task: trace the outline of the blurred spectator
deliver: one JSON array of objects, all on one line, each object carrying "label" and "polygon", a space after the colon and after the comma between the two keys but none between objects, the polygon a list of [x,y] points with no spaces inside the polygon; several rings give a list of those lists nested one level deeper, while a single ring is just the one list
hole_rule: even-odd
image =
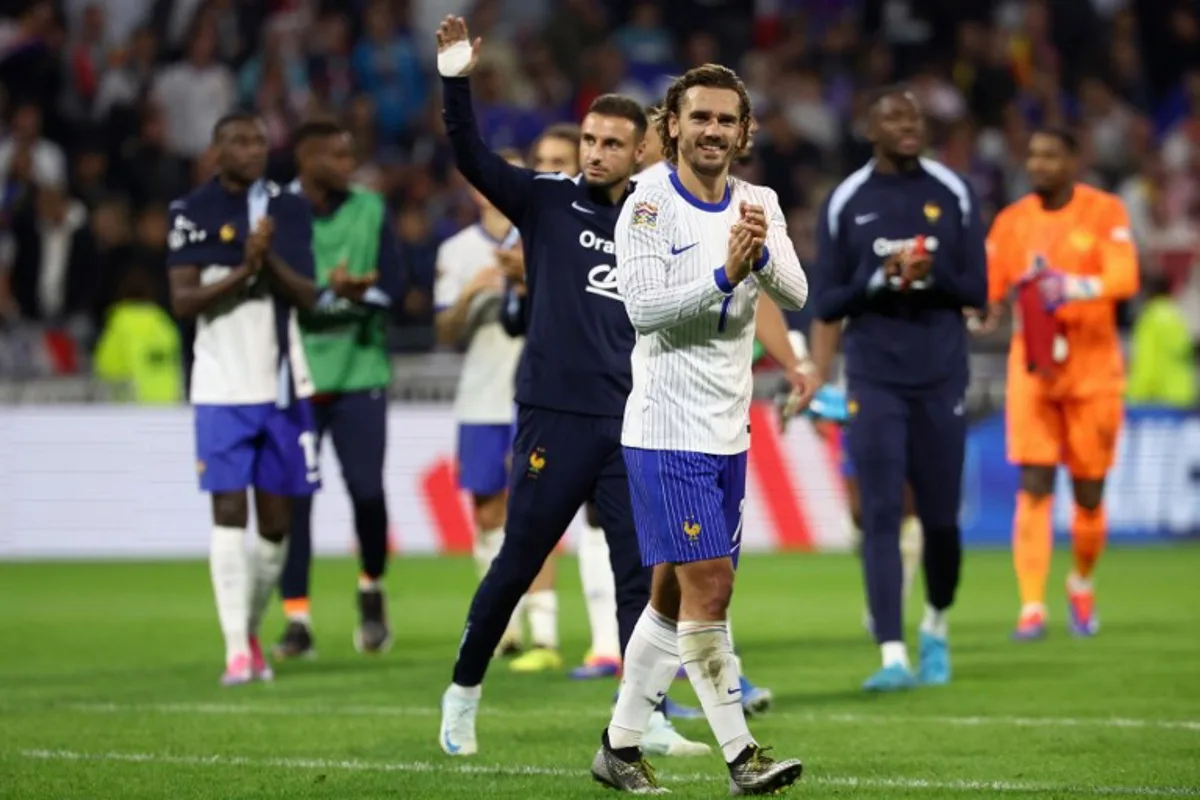
[{"label": "blurred spectator", "polygon": [[1149,297],[1133,327],[1127,395],[1130,403],[1188,409],[1196,407],[1198,391],[1195,348],[1182,311],[1171,293],[1170,285],[1165,276],[1153,275],[1146,282],[1146,291]]},{"label": "blurred spectator", "polygon": [[14,108],[8,124],[9,135],[0,145],[0,180],[6,180],[14,158],[29,157],[31,165],[33,182],[40,185],[62,187],[66,181],[66,161],[62,148],[42,135],[42,110],[32,101],[21,103]]},{"label": "blurred spectator", "polygon": [[261,112],[271,147],[269,178],[291,179],[291,131],[308,116],[336,115],[352,130],[358,161],[355,182],[383,193],[392,208],[411,281],[396,345],[406,351],[429,349],[430,297],[438,242],[474,220],[474,209],[448,153],[440,116],[432,30],[444,13],[463,13],[485,44],[474,84],[478,122],[491,145],[528,148],[549,124],[576,121],[596,94],[617,90],[656,103],[670,75],[710,60],[739,68],[755,107],[760,130],[751,155],[736,171],[776,189],[803,263],[814,260],[813,216],[829,187],[870,158],[865,101],[879,85],[906,80],[920,97],[931,119],[929,152],[968,177],[989,217],[1029,190],[1023,164],[1029,132],[1038,124],[1062,124],[1078,131],[1087,181],[1121,194],[1148,273],[1166,278],[1192,336],[1200,337],[1200,25],[1195,2],[1135,3],[1105,0],[998,0],[976,3],[923,0],[782,0],[758,5],[742,0],[435,0],[21,0],[12,19],[0,21],[0,320],[0,372],[66,371],[87,362],[71,337],[86,347],[103,308],[113,302],[127,272],[157,275],[154,288],[136,293],[165,303],[165,205],[213,175],[211,128],[220,115],[240,105]]},{"label": "blurred spectator", "polygon": [[96,376],[113,387],[113,400],[146,404],[177,404],[183,401],[183,386],[180,335],[172,318],[155,300],[155,274],[147,268],[140,267],[125,272],[118,287],[116,302],[109,311],[105,325],[96,348],[94,367]]},{"label": "blurred spectator", "polygon": [[15,246],[11,280],[12,292],[20,316],[26,320],[57,323],[72,319],[93,322],[100,301],[99,292],[102,284],[96,266],[96,246],[88,225],[88,213],[85,205],[54,186],[43,186],[38,189],[34,204],[23,209],[13,221],[13,235]]},{"label": "blurred spectator", "polygon": [[216,33],[213,25],[201,24],[192,33],[187,50],[187,60],[168,66],[158,75],[153,88],[153,99],[164,113],[166,150],[171,154],[191,158],[198,156],[208,148],[213,128],[218,119],[233,108],[236,100],[234,77],[229,68],[216,60]]},{"label": "blurred spectator", "polygon": [[400,140],[419,116],[430,90],[408,31],[401,32],[401,27],[394,18],[389,4],[381,0],[373,0],[365,13],[365,36],[355,47],[352,54],[352,64],[356,81],[374,100],[377,131],[384,141],[394,143]]}]

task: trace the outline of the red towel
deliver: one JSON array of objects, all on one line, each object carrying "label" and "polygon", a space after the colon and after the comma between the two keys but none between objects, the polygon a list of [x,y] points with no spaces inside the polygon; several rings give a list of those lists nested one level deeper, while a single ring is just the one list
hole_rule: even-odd
[{"label": "red towel", "polygon": [[1028,370],[1049,377],[1055,373],[1060,360],[1055,350],[1061,346],[1056,342],[1064,335],[1061,324],[1050,311],[1046,309],[1039,287],[1040,278],[1035,278],[1024,283],[1017,290],[1017,304],[1020,312],[1026,359]]}]

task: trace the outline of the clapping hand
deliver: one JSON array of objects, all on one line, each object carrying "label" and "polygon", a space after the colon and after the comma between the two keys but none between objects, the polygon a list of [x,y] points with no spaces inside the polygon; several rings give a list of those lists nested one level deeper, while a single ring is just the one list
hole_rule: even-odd
[{"label": "clapping hand", "polygon": [[328,280],[330,289],[339,297],[356,302],[361,302],[365,293],[377,283],[378,277],[377,273],[373,272],[360,276],[351,276],[348,272],[346,263],[343,259],[331,272]]},{"label": "clapping hand", "polygon": [[739,206],[740,221],[743,225],[748,226],[755,235],[761,239],[752,255],[752,263],[756,263],[761,259],[767,233],[768,224],[763,206],[750,204],[743,201]]},{"label": "clapping hand", "polygon": [[525,266],[523,248],[518,244],[506,249],[496,248],[495,253],[499,268],[506,278],[515,284],[522,284],[525,279]]},{"label": "clapping hand", "polygon": [[262,267],[269,250],[274,231],[273,219],[268,216],[262,216],[255,226],[253,231],[246,241],[244,252],[245,266],[254,272],[259,271]]}]

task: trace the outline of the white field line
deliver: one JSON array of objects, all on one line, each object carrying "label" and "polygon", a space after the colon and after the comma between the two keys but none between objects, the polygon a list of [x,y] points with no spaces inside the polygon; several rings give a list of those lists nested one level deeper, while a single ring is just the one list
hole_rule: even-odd
[{"label": "white field line", "polygon": [[[27,759],[47,761],[101,762],[159,765],[268,768],[334,771],[559,778],[586,781],[589,776],[587,771],[528,766],[473,764],[449,760],[442,763],[420,762],[387,762],[306,758],[251,758],[215,754],[190,756],[147,753],[105,752],[91,753],[61,750],[20,750],[17,755]],[[1061,795],[1104,796],[1200,797],[1200,788],[1140,786],[1080,785],[1017,781],[894,779],[845,776],[807,776],[801,781],[811,785],[868,789],[893,789],[965,792],[1053,792]],[[717,774],[662,774],[663,783],[724,783],[727,779]]]},{"label": "white field line", "polygon": [[[949,716],[789,712],[772,711],[770,717],[820,724],[881,724],[914,725],[924,724],[969,727],[1058,727],[1179,730],[1200,732],[1200,721],[1096,717]],[[100,714],[143,713],[213,715],[240,715],[333,717],[343,716],[422,717],[438,716],[441,712],[435,707],[286,705],[218,703],[78,703],[58,706],[71,711]],[[608,715],[608,710],[598,706],[595,713],[549,709],[537,711],[539,716],[573,718]],[[529,710],[489,708],[485,702],[479,710],[482,716],[529,716]]]}]

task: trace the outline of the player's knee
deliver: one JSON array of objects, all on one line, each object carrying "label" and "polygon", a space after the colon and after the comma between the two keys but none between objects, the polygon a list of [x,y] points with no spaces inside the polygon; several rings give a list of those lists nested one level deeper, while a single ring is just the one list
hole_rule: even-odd
[{"label": "player's knee", "polygon": [[1095,480],[1074,480],[1073,490],[1075,503],[1082,508],[1089,511],[1099,509],[1103,502],[1104,482]]},{"label": "player's knee", "polygon": [[706,620],[719,620],[724,619],[732,597],[734,573],[730,559],[715,559],[713,560],[676,565],[675,572],[680,584],[681,606],[687,608],[687,617]]},{"label": "player's knee", "polygon": [[505,504],[506,500],[504,492],[490,495],[475,495],[474,500],[475,521],[479,530],[484,531],[499,529],[505,526]]},{"label": "player's knee", "polygon": [[1051,495],[1054,489],[1055,469],[1051,467],[1039,466],[1023,466],[1020,471],[1020,489],[1027,494],[1037,497],[1043,497]]},{"label": "player's knee", "polygon": [[231,492],[227,493],[215,493],[212,497],[212,505],[214,524],[224,527],[239,528],[244,528],[248,525],[249,517],[248,504],[245,492]]}]

